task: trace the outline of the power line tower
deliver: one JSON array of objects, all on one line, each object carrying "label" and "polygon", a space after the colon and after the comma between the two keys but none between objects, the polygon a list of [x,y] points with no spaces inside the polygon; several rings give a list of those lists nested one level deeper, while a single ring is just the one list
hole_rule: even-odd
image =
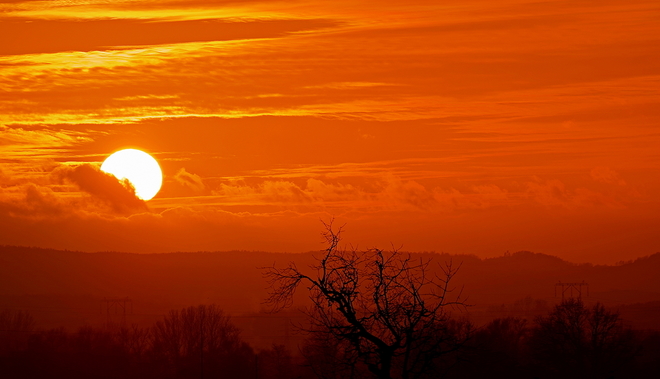
[{"label": "power line tower", "polygon": [[126,318],[127,310],[131,309],[130,310],[130,314],[134,313],[133,312],[133,304],[131,299],[127,297],[122,298],[114,297],[104,297],[101,301],[101,312],[106,314],[106,327],[110,328],[113,324],[113,319],[120,319],[119,323],[122,327],[126,325]]},{"label": "power line tower", "polygon": [[583,280],[582,282],[566,283],[562,283],[560,280],[555,286],[555,298],[557,295],[557,289],[561,286],[561,295],[563,300],[567,297],[572,298],[577,297],[575,298],[581,299],[583,294],[582,287],[586,287],[586,296],[589,296],[589,285]]}]

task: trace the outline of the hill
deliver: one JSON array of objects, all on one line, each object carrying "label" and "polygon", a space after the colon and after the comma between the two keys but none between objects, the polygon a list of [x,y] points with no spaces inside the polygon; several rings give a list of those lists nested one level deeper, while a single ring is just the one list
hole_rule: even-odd
[{"label": "hill", "polygon": [[[0,246],[0,308],[28,309],[44,326],[91,324],[101,322],[106,317],[101,300],[105,297],[130,297],[133,310],[131,319],[136,322],[153,320],[170,309],[203,303],[216,303],[237,317],[258,313],[263,310],[262,302],[266,295],[266,284],[258,267],[284,265],[291,261],[304,268],[313,262],[313,253],[291,254],[244,251],[146,254],[107,252],[90,253],[10,246]],[[614,266],[571,263],[549,255],[526,252],[519,252],[497,258],[481,259],[475,256],[428,253],[412,253],[416,257],[430,258],[439,264],[433,266],[438,273],[446,262],[462,266],[454,281],[456,294],[462,288],[474,317],[480,319],[517,312],[526,316],[543,311],[561,299],[561,293],[555,293],[557,282],[586,282],[589,288],[584,287],[584,299],[589,302],[600,301],[609,306],[630,310],[632,316],[643,314],[645,320],[654,319],[645,312],[644,304],[660,301],[660,253]],[[298,304],[304,303],[304,291],[300,291]],[[658,312],[657,302],[648,312]],[[633,307],[622,307],[626,304],[638,304]]]}]

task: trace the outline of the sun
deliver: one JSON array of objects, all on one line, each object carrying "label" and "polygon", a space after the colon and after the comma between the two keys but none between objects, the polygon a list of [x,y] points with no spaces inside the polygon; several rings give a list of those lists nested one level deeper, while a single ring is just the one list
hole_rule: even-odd
[{"label": "sun", "polygon": [[162,185],[162,171],[157,161],[150,155],[142,151],[135,149],[123,149],[112,154],[102,163],[100,170],[113,175],[120,180],[126,179],[135,187],[136,196],[141,199],[147,201],[153,198],[158,192]]}]

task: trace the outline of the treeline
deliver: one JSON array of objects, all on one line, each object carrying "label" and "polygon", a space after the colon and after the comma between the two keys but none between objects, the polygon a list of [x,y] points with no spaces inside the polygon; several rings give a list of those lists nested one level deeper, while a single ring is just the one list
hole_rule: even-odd
[{"label": "treeline", "polygon": [[[567,299],[542,316],[537,317],[532,321],[517,317],[498,318],[479,328],[473,328],[467,320],[448,319],[443,338],[451,338],[451,334],[459,335],[470,329],[469,336],[458,350],[446,350],[437,354],[431,370],[415,373],[411,370],[392,370],[398,374],[391,379],[410,378],[439,378],[462,379],[505,378],[509,379],[526,378],[549,379],[564,378],[569,379],[660,378],[660,332],[635,330],[626,326],[616,311],[609,310],[599,303],[588,306],[578,299]],[[344,344],[323,334],[316,334],[309,338],[303,348],[304,364],[311,368],[318,378],[330,379],[359,378],[374,378],[367,368],[359,364],[355,353],[351,354]]]},{"label": "treeline", "polygon": [[635,330],[625,326],[617,311],[607,310],[600,302],[588,307],[579,299],[570,298],[557,305],[545,315],[538,317],[531,322],[524,318],[509,317],[496,319],[474,332],[471,339],[466,345],[451,377],[462,378],[505,377],[511,379],[526,378],[660,378],[660,332]]},{"label": "treeline", "polygon": [[201,305],[172,311],[151,327],[109,327],[103,328],[83,327],[74,332],[68,332],[62,328],[35,332],[32,317],[24,312],[0,312],[0,378],[6,378],[159,378],[247,378],[280,379],[304,376],[298,373],[302,365],[294,360],[290,351],[282,345],[274,345],[269,349],[256,351],[241,338],[239,330],[224,311],[215,305]]},{"label": "treeline", "polygon": [[[264,350],[256,350],[243,340],[239,330],[228,315],[215,305],[200,305],[170,312],[162,320],[147,328],[133,327],[98,328],[84,327],[72,332],[61,329],[38,331],[31,316],[26,312],[0,311],[0,377],[5,378],[258,378],[264,379],[306,378],[369,378],[372,374],[338,341],[323,333],[312,333],[298,351],[292,352],[280,344]],[[637,331],[626,328],[618,314],[598,304],[589,307],[579,300],[569,299],[558,305],[547,314],[532,321],[512,317],[497,319],[480,328],[471,328],[469,337],[460,349],[440,356],[442,369],[415,374],[416,378],[482,378],[487,377],[532,378],[639,378],[660,377],[660,334],[656,331]]]}]

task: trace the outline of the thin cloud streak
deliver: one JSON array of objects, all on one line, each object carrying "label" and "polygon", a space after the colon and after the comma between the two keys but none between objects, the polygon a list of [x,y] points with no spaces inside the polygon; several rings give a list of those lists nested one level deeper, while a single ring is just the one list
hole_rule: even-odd
[{"label": "thin cloud streak", "polygon": [[[552,249],[551,254],[584,254],[575,249],[605,233],[653,250],[660,194],[657,123],[660,118],[659,13],[656,2],[643,0],[600,2],[465,1],[439,4],[422,1],[382,1],[379,6],[355,1],[189,1],[49,2],[14,2],[2,4],[4,28],[35,38],[2,44],[0,60],[0,163],[2,223],[16,233],[0,241],[15,243],[36,230],[36,243],[49,247],[93,249],[106,240],[92,225],[122,236],[111,248],[149,251],[236,248],[249,237],[262,241],[246,248],[311,250],[315,245],[319,218],[338,216],[372,244],[413,241],[411,248],[431,250],[470,249],[485,255],[489,249]],[[114,201],[78,179],[58,179],[54,172],[96,166],[110,153],[126,146],[150,151],[161,163],[166,179],[161,193],[144,208]],[[620,243],[596,259],[608,260],[626,250]],[[64,235],[90,233],[83,241],[67,242]],[[289,242],[307,231],[312,237],[299,243]],[[586,224],[595,225],[581,237],[576,234]],[[572,236],[562,243],[556,235]],[[166,234],[162,242],[150,236]],[[61,239],[48,233],[63,232]]]}]

